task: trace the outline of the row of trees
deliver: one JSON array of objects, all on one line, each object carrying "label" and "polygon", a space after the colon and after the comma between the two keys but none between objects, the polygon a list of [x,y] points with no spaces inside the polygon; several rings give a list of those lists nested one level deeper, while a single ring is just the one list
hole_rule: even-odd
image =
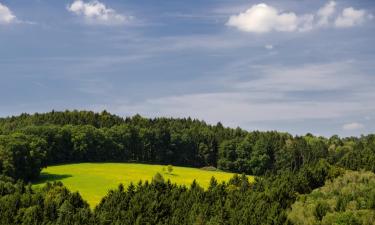
[{"label": "row of trees", "polygon": [[212,166],[228,171],[257,175],[263,175],[269,172],[275,173],[280,170],[299,170],[303,165],[317,162],[321,159],[325,159],[332,164],[355,170],[363,168],[375,172],[375,135],[370,135],[357,138],[340,138],[336,136],[329,138],[317,137],[310,134],[294,137],[288,133],[274,132],[249,132],[239,129],[225,128],[220,124],[213,126],[197,120],[187,119],[148,119],[138,116],[124,119],[111,115],[106,112],[100,113],[74,111],[68,112],[53,112],[45,114],[28,115],[24,114],[18,117],[5,118],[0,120],[0,173],[18,179],[30,180],[38,176],[41,167],[52,164],[89,161],[102,161],[141,162],[180,165],[197,167]]},{"label": "row of trees", "polygon": [[0,118],[0,130],[7,131],[13,130],[33,125],[44,125],[46,124],[63,125],[69,124],[74,125],[91,125],[98,128],[105,127],[110,127],[124,123],[127,119],[122,118],[104,111],[100,113],[96,113],[91,111],[76,111],[78,110],[70,111],[67,110],[63,112],[58,111],[54,111],[46,113],[36,113],[32,115],[25,113],[18,116],[13,116],[5,118]]}]

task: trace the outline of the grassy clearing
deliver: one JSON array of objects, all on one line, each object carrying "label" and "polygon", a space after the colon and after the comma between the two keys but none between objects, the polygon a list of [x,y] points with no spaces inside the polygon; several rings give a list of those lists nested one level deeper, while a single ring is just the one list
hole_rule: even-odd
[{"label": "grassy clearing", "polygon": [[[235,174],[218,171],[211,171],[185,167],[173,167],[173,171],[170,175],[168,172],[163,172],[163,168],[167,166],[129,163],[128,163],[80,163],[74,164],[52,166],[48,167],[42,171],[40,180],[33,185],[38,188],[48,181],[60,181],[72,191],[79,191],[83,198],[93,207],[99,203],[102,197],[106,195],[108,190],[116,188],[121,183],[128,186],[131,182],[138,183],[140,179],[144,181],[146,180],[151,181],[152,177],[158,172],[162,174],[166,180],[169,179],[174,183],[182,185],[190,185],[194,179],[198,182],[200,186],[207,188],[211,177],[214,176],[219,182],[228,180]],[[254,178],[249,176],[249,181],[252,182]]]}]

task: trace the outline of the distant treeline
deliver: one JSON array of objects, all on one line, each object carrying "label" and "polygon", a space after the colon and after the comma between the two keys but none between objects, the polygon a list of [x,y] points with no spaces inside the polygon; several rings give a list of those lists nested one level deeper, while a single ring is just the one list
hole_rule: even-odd
[{"label": "distant treeline", "polygon": [[225,128],[222,124],[210,125],[200,120],[163,118],[149,119],[137,115],[133,117],[123,118],[110,114],[105,111],[98,113],[87,111],[75,111],[55,112],[31,115],[23,114],[19,116],[0,119],[0,174],[17,179],[30,180],[37,178],[42,168],[48,165],[63,163],[80,162],[102,162],[106,161],[129,162],[140,162],[168,164],[197,167],[214,166],[227,171],[257,175],[262,175],[283,170],[298,171],[304,164],[312,164],[324,159],[331,164],[350,169],[363,169],[375,171],[375,135],[346,138],[335,136],[328,138],[314,136],[310,134],[303,136],[293,136],[289,134],[274,131],[266,132],[255,131],[251,132],[240,129]]}]

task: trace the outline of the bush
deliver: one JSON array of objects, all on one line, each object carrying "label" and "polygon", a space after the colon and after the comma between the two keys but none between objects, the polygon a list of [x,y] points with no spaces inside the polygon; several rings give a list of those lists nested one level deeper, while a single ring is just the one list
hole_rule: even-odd
[{"label": "bush", "polygon": [[160,173],[156,173],[152,180],[154,184],[155,183],[157,184],[160,183],[158,184],[163,183],[164,183],[164,179],[162,175]]},{"label": "bush", "polygon": [[318,202],[318,203],[315,208],[314,215],[320,222],[326,214],[330,211],[330,205],[329,207],[328,203],[324,202]]},{"label": "bush", "polygon": [[168,173],[172,173],[173,171],[173,166],[172,165],[168,165],[167,168]]}]

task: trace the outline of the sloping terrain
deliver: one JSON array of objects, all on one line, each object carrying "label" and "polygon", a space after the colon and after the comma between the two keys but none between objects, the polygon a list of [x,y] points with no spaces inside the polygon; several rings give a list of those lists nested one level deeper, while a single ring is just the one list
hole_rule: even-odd
[{"label": "sloping terrain", "polygon": [[375,174],[370,172],[358,172],[348,171],[342,176],[337,178],[331,182],[327,182],[324,186],[315,190],[309,194],[300,196],[298,201],[294,203],[288,217],[295,225],[304,224],[308,225],[319,224],[366,224],[370,225],[375,224]]},{"label": "sloping terrain", "polygon": [[[132,182],[136,185],[140,180],[145,181],[150,181],[157,172],[163,175],[164,179],[170,179],[172,183],[175,183],[183,185],[190,185],[193,181],[195,179],[199,185],[205,188],[208,187],[211,177],[214,176],[219,182],[223,181],[227,181],[235,174],[218,171],[211,171],[194,168],[182,167],[173,167],[173,171],[169,173],[167,170],[167,166],[129,163],[80,163],[76,164],[72,164],[53,166],[48,167],[42,171],[41,178],[34,186],[41,187],[45,182],[60,181],[72,191],[79,191],[82,196],[92,207],[99,203],[102,197],[106,195],[108,190],[116,188],[121,183],[127,186]],[[250,181],[252,181],[254,177],[250,177]]]}]

